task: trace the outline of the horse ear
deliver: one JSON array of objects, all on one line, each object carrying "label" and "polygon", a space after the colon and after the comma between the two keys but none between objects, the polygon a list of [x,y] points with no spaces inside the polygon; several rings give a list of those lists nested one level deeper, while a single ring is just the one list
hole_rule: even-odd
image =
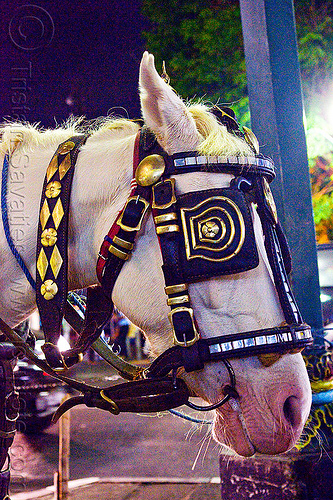
[{"label": "horse ear", "polygon": [[198,143],[199,137],[194,120],[188,111],[183,101],[176,94],[173,90],[158,74],[155,68],[154,59],[153,55],[146,52],[143,55],[140,67],[140,74],[139,83],[142,113],[144,119],[146,124],[156,135],[162,147],[170,154],[180,151],[191,150],[195,149]]}]

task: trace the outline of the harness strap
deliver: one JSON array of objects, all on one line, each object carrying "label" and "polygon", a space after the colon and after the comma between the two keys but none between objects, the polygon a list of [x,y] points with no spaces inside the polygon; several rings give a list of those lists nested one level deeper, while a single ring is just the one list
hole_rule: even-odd
[{"label": "harness strap", "polygon": [[57,421],[60,416],[70,408],[79,404],[84,404],[89,407],[97,407],[115,414],[122,412],[132,412],[147,413],[163,411],[186,404],[190,394],[185,382],[178,378],[176,386],[171,378],[157,378],[153,380],[142,380],[125,383],[97,391],[86,392],[84,395],[69,400],[67,406],[61,406],[54,415],[54,421]]},{"label": "harness strap", "polygon": [[59,337],[67,296],[68,252],[67,248],[68,242],[68,224],[71,186],[73,180],[75,163],[80,149],[87,139],[88,135],[78,135],[71,138],[59,145],[48,167],[45,178],[41,200],[37,242],[36,298],[42,326],[46,341],[42,348],[50,365],[56,367],[63,367],[63,360],[56,346]]},{"label": "harness strap", "polygon": [[199,336],[195,323],[193,309],[191,308],[187,285],[184,281],[180,257],[179,239],[180,229],[176,204],[175,185],[174,179],[166,179],[153,186],[153,215],[157,234],[163,259],[163,263],[162,268],[166,287],[165,290],[168,296],[167,302],[171,309],[169,317],[173,330],[175,344],[187,347],[197,341]]},{"label": "harness strap", "polygon": [[185,349],[179,346],[172,347],[162,353],[159,357],[154,360],[149,368],[146,372],[146,377],[163,377],[173,369],[183,367],[188,372],[202,369],[207,362],[225,360],[235,358],[239,358],[274,352],[284,353],[289,352],[295,352],[312,345],[312,341],[311,328],[306,324],[300,324],[296,325],[289,325],[262,330],[251,331],[206,339],[200,339],[194,344]]},{"label": "harness strap", "polygon": [[82,360],[83,355],[88,349],[99,337],[105,324],[111,318],[113,310],[113,303],[105,295],[100,285],[94,285],[87,288],[87,305],[84,319],[81,323],[77,317],[80,318],[76,311],[72,309],[70,305],[66,305],[64,313],[66,319],[78,334],[78,337],[73,347],[65,352],[61,353],[63,363],[65,367],[70,367]]},{"label": "harness strap", "polygon": [[268,182],[272,182],[275,177],[275,169],[271,159],[260,154],[252,157],[240,156],[209,156],[201,155],[197,152],[188,152],[184,153],[177,153],[171,156],[171,161],[167,161],[167,167],[166,172],[167,176],[193,172],[229,173],[237,176],[242,175],[256,175],[265,176]]},{"label": "harness strap", "polygon": [[[151,412],[162,411],[179,406],[188,401],[189,391],[184,381],[167,377],[140,380],[109,387],[103,389],[65,376],[59,372],[55,372],[47,363],[39,358],[34,352],[21,338],[17,333],[13,330],[0,318],[0,329],[17,349],[25,353],[25,355],[44,371],[82,393],[82,395],[71,399],[65,404],[61,406],[57,412],[57,418],[68,409],[74,405],[84,403],[89,406],[96,406],[116,414],[120,412]],[[12,426],[18,415],[18,405],[11,400],[2,406],[4,414],[8,416]],[[10,439],[10,446],[14,433],[7,435],[7,426],[3,435],[4,439]],[[6,391],[0,393],[4,395],[8,393],[11,387],[6,387]],[[6,381],[10,381],[10,377],[6,377]],[[0,413],[0,424],[1,422],[1,411]]]}]

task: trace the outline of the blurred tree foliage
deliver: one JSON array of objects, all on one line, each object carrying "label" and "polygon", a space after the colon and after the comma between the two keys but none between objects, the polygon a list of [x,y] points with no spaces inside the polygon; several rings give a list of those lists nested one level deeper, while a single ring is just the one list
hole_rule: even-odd
[{"label": "blurred tree foliage", "polygon": [[[157,68],[161,68],[164,59],[173,86],[182,97],[199,99],[211,103],[231,103],[242,124],[249,124],[250,120],[246,84],[246,75],[239,4],[237,0],[147,0],[142,0],[143,13],[151,23],[151,28],[144,33],[147,49],[155,55]],[[295,9],[297,25],[300,63],[302,76],[311,179],[313,188],[314,213],[319,242],[333,240],[333,62],[333,2],[325,0],[295,0]]]},{"label": "blurred tree foliage", "polygon": [[246,93],[246,75],[242,36],[239,4],[238,0],[167,0],[163,2],[159,0],[143,0],[143,13],[151,22],[151,30],[144,33],[148,50],[155,55],[157,68],[161,68],[163,59],[166,63],[166,68],[173,86],[182,97],[200,99],[213,103],[226,103],[235,102],[236,110],[246,115],[242,120],[249,121],[248,101]]},{"label": "blurred tree foliage", "polygon": [[333,7],[331,1],[307,0],[296,0],[296,9],[298,33],[299,54],[301,67],[306,121],[307,140],[311,181],[312,185],[314,217],[316,227],[317,239],[319,243],[326,243],[333,240],[333,88]]}]

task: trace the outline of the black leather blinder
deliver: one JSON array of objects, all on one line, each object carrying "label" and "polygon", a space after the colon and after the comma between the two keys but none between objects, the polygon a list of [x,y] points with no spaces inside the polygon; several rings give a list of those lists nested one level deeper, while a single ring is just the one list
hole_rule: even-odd
[{"label": "black leather blinder", "polygon": [[182,226],[183,237],[180,243],[180,258],[185,282],[189,282],[221,275],[228,275],[247,271],[258,266],[259,262],[258,252],[256,246],[252,220],[250,211],[243,193],[236,188],[222,188],[189,193],[179,196],[177,200],[177,206]]}]

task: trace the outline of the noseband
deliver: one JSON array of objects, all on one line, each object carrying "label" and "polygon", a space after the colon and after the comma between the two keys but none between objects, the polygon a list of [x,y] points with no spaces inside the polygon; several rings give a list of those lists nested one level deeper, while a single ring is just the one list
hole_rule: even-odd
[{"label": "noseband", "polygon": [[[159,145],[152,133],[144,127],[137,135],[134,152],[134,179],[130,195],[102,244],[97,263],[97,273],[101,286],[89,287],[86,313],[84,323],[67,301],[67,232],[59,233],[62,225],[67,226],[70,188],[78,150],[86,138],[81,136],[72,138],[59,146],[48,168],[41,204],[37,251],[37,300],[46,341],[43,347],[48,366],[42,361],[42,368],[70,384],[69,379],[58,372],[76,363],[91,344],[99,345],[97,340],[113,309],[111,298],[114,286],[124,263],[133,251],[137,233],[142,227],[150,210],[153,217],[162,255],[166,297],[173,334],[174,345],[157,357],[147,369],[127,372],[126,378],[143,379],[102,390],[75,381],[74,387],[85,393],[66,403],[61,412],[76,404],[83,402],[89,406],[98,406],[114,413],[121,411],[157,411],[177,406],[185,403],[196,410],[209,410],[217,408],[233,397],[237,397],[235,376],[229,360],[256,355],[295,353],[312,344],[311,328],[304,324],[292,293],[287,276],[290,271],[290,253],[277,217],[274,201],[269,185],[275,176],[274,166],[270,159],[254,152],[252,156],[205,156],[193,151],[168,155]],[[266,251],[286,323],[282,326],[201,339],[187,286],[197,281],[248,271],[257,267],[259,261],[250,209],[251,202],[256,204],[264,235]],[[204,369],[204,364],[222,360],[228,371],[231,383],[223,389],[224,398],[213,406],[199,407],[188,401],[189,391],[177,374],[180,368],[188,372]],[[228,187],[198,191],[179,195],[177,191],[177,180],[182,174],[203,172],[230,174],[234,177]],[[56,346],[63,314],[80,334],[76,346],[61,355]],[[18,339],[8,327],[5,333],[13,343],[20,344]],[[6,328],[2,321],[0,325],[3,332]],[[34,361],[41,366],[41,361],[34,357]]]}]

